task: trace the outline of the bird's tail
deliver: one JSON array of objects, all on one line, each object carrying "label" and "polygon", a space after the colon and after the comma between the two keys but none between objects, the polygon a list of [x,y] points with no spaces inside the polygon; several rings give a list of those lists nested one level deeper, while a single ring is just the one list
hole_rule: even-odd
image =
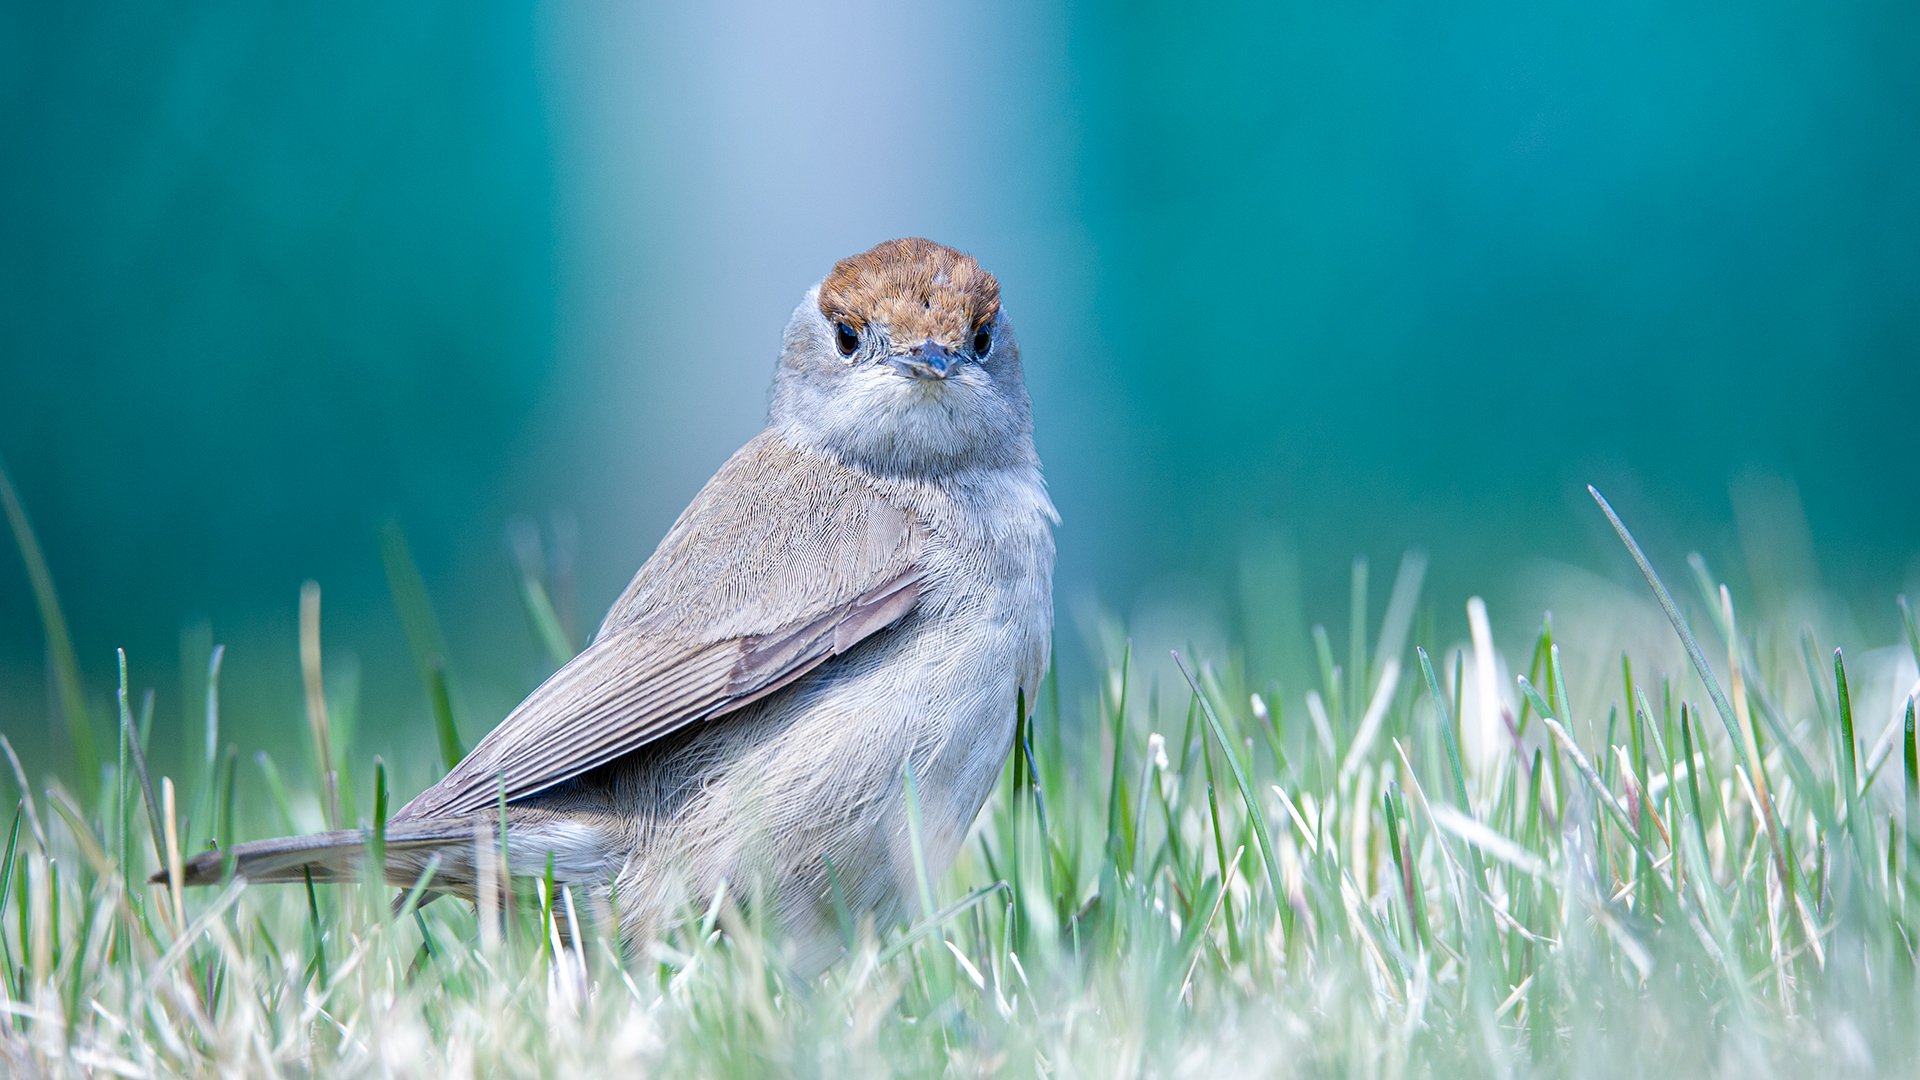
[{"label": "bird's tail", "polygon": [[[182,884],[188,886],[217,884],[236,874],[256,883],[312,881],[360,881],[372,839],[370,830],[341,830],[309,835],[248,842],[230,848],[205,851],[182,864]],[[399,884],[412,885],[434,851],[447,848],[441,868],[459,874],[459,869],[448,864],[445,855],[463,865],[470,862],[474,837],[473,824],[458,819],[398,822],[389,824],[384,837],[385,876]],[[163,884],[169,879],[166,869],[151,876],[150,883]]]}]

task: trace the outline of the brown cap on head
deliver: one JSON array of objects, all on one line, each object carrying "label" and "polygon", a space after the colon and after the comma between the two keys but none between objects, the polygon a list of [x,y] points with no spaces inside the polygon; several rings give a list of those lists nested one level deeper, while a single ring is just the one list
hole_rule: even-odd
[{"label": "brown cap on head", "polygon": [[969,255],[925,239],[908,238],[886,241],[861,254],[840,260],[820,286],[818,306],[828,321],[847,323],[857,331],[874,322],[886,325],[898,345],[933,340],[958,348],[998,314],[998,282]]}]

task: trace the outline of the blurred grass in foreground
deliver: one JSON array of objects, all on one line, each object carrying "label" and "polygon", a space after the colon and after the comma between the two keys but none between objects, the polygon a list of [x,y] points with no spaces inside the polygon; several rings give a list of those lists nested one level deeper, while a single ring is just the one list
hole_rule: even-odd
[{"label": "blurred grass in foreground", "polygon": [[[91,799],[53,782],[19,799],[0,868],[0,1070],[10,1075],[971,1075],[1444,1075],[1780,1072],[1909,1073],[1919,1064],[1920,766],[1910,697],[1903,716],[1855,707],[1862,680],[1807,627],[1748,627],[1697,556],[1690,575],[1706,625],[1623,620],[1540,627],[1527,661],[1506,680],[1479,602],[1469,603],[1472,643],[1439,653],[1418,604],[1423,558],[1403,561],[1381,626],[1368,633],[1365,565],[1357,563],[1344,664],[1323,628],[1313,628],[1320,678],[1313,688],[1247,687],[1238,660],[1180,656],[1177,689],[1143,679],[1121,629],[1099,692],[1066,714],[1053,679],[1022,716],[1018,747],[961,858],[943,882],[920,881],[919,919],[906,928],[847,921],[848,958],[810,985],[792,979],[747,898],[722,894],[667,940],[630,950],[606,934],[608,898],[516,879],[502,913],[449,902],[392,911],[386,886],[245,887],[190,893],[142,884],[199,838],[223,843],[358,819],[375,849],[394,796],[376,758],[371,808],[359,814],[343,777],[354,751],[326,716],[316,588],[302,606],[312,760],[297,778],[256,757],[278,817],[235,819],[236,749],[218,754],[218,650],[208,668],[205,766],[187,787],[145,773],[142,724],[122,682],[117,747]],[[457,757],[437,629],[397,531],[383,541],[444,754]],[[1568,671],[1587,631],[1607,643],[1611,705],[1574,712]],[[523,559],[530,619],[553,626],[534,558]],[[1908,649],[1920,665],[1920,635],[1902,597]],[[542,640],[555,653],[574,646],[556,630]]]}]

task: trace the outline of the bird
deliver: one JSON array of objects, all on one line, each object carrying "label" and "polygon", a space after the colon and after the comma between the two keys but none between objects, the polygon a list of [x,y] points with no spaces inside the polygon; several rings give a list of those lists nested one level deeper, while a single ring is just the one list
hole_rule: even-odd
[{"label": "bird", "polygon": [[[413,886],[434,861],[430,890],[474,901],[492,877],[479,852],[503,850],[511,875],[543,875],[609,901],[623,942],[652,940],[721,893],[757,898],[798,974],[822,972],[843,952],[846,913],[871,913],[878,927],[924,916],[915,855],[931,879],[946,871],[996,783],[1014,742],[1018,699],[1031,702],[1050,661],[1056,514],[1041,471],[1019,350],[994,277],[970,255],[923,238],[899,238],[839,261],[804,296],[785,327],[765,429],[739,449],[701,489],[611,607],[589,645],[533,691],[456,766],[392,815],[383,828],[384,879]],[[241,844],[200,854],[181,867],[182,883],[365,880],[370,833],[355,829]]]}]

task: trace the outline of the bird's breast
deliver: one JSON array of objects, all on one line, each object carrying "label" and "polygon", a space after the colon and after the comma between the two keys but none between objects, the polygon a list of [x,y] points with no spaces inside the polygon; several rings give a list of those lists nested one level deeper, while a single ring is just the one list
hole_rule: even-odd
[{"label": "bird's breast", "polygon": [[1052,624],[1051,588],[1055,554],[1051,528],[1055,516],[1036,469],[1000,472],[970,483],[954,484],[917,500],[914,510],[927,524],[929,538],[921,558],[929,581],[920,605],[926,633],[955,650],[970,650],[983,662],[1008,671],[1015,684],[1007,690],[1008,701],[1016,687],[1031,695],[1046,664]]}]

